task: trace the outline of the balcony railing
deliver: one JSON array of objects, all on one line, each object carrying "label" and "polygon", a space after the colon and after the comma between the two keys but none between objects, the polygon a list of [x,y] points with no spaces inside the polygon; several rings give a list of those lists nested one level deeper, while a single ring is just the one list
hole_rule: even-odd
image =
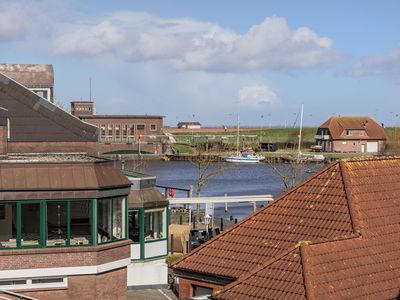
[{"label": "balcony railing", "polygon": [[330,139],[330,135],[315,135],[315,139],[318,140],[328,140]]}]

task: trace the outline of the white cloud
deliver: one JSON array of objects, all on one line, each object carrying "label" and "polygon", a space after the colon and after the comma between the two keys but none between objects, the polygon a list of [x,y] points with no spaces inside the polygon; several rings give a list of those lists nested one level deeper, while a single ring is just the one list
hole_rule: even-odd
[{"label": "white cloud", "polygon": [[21,39],[25,37],[27,33],[29,24],[28,20],[30,19],[29,11],[29,7],[20,5],[15,3],[0,3],[0,41],[11,41]]},{"label": "white cloud", "polygon": [[394,78],[400,78],[400,44],[388,52],[366,58],[360,62],[349,68],[338,72],[339,75],[354,76],[367,76],[376,75]]},{"label": "white cloud", "polygon": [[284,18],[280,17],[267,18],[259,24],[253,26],[244,34],[235,33],[228,29],[222,28],[217,24],[189,19],[172,19],[160,18],[146,13],[128,12],[118,12],[90,22],[76,22],[72,25],[60,27],[58,35],[53,44],[54,52],[59,55],[88,55],[111,54],[122,61],[138,62],[163,60],[170,64],[173,68],[183,70],[228,71],[267,69],[296,69],[311,68],[330,64],[340,58],[341,54],[337,51],[332,49],[332,42],[327,38],[320,37],[309,28],[303,27],[293,30],[289,26]]},{"label": "white cloud", "polygon": [[239,99],[241,104],[250,105],[270,104],[275,102],[277,100],[277,96],[276,94],[271,88],[264,84],[259,84],[257,85],[245,86],[240,89],[238,95],[239,93]]}]

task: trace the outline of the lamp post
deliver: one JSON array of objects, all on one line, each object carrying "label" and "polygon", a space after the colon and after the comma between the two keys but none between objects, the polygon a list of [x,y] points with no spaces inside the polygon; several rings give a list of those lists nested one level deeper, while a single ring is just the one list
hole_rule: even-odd
[{"label": "lamp post", "polygon": [[207,240],[209,239],[209,230],[208,230],[211,219],[211,216],[208,214],[206,214],[204,218],[204,220],[206,228]]}]

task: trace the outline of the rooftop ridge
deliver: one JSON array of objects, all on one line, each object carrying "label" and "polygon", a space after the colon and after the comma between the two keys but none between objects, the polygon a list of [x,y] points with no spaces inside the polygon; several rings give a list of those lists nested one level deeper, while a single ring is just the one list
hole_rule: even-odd
[{"label": "rooftop ridge", "polygon": [[172,267],[177,267],[179,270],[178,264],[183,261],[200,251],[207,246],[218,240],[225,235],[232,231],[236,229],[236,227],[250,220],[266,210],[274,205],[279,201],[289,195],[315,178],[324,173],[328,171],[339,163],[339,160],[331,163],[327,166],[313,175],[308,178],[300,184],[292,188],[284,193],[275,200],[268,204],[263,208],[245,218],[240,222],[236,224],[228,229],[224,231],[219,235],[203,244],[202,245],[181,258],[172,264]]}]

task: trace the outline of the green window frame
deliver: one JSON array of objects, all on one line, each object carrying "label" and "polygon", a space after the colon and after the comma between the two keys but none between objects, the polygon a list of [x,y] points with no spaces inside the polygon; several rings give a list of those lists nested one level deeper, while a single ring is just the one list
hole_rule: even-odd
[{"label": "green window frame", "polygon": [[[71,247],[91,246],[95,245],[95,241],[94,237],[95,232],[94,227],[95,221],[94,208],[96,203],[95,199],[56,199],[52,200],[38,200],[16,201],[5,201],[0,203],[0,205],[8,205],[6,204],[16,205],[16,247],[0,247],[0,251],[3,250],[22,249],[37,248]],[[65,245],[47,245],[48,232],[47,204],[55,202],[67,203],[67,239]],[[89,207],[90,211],[89,213],[90,217],[90,241],[86,244],[77,244],[71,245],[71,203],[78,202],[82,202],[86,201],[90,203]],[[22,241],[22,222],[23,224],[22,206],[27,204],[39,204],[39,231],[40,235],[38,244],[23,245]]]},{"label": "green window frame", "polygon": [[[114,242],[128,239],[129,233],[129,226],[127,201],[127,197],[116,197],[114,198],[103,198],[97,200],[97,224],[96,228],[97,232],[96,237],[97,244],[105,244]],[[115,201],[122,201],[121,207],[122,209],[122,214],[121,225],[125,227],[122,229],[121,238],[117,238],[113,235],[116,235],[114,231],[115,227],[114,217]],[[105,215],[99,210],[105,207],[100,204],[105,201],[109,203],[108,213]],[[105,225],[102,223],[105,219],[99,219],[102,217],[106,217],[106,223],[109,223],[107,227],[110,229],[109,232],[100,227],[100,224]],[[102,233],[98,230],[102,229]]]}]

